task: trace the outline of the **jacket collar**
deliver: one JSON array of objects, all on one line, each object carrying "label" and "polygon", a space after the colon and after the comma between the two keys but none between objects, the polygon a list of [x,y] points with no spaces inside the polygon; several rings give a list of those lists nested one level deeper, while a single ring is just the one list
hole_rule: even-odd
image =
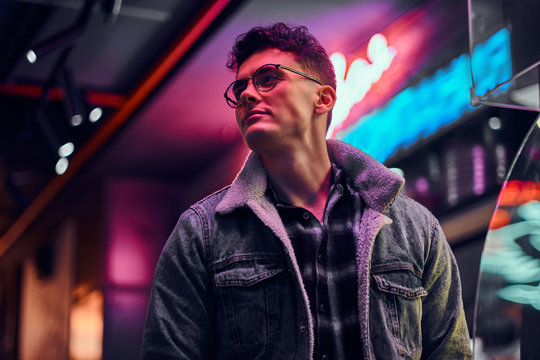
[{"label": "jacket collar", "polygon": [[[404,179],[390,170],[362,151],[348,144],[338,140],[328,140],[327,144],[330,160],[339,167],[350,180],[351,190],[357,192],[363,200],[366,206],[370,207],[379,212],[383,213],[388,209],[403,187]],[[267,188],[267,175],[260,159],[255,153],[250,152],[243,167],[218,205],[216,209],[218,213],[228,213],[239,207],[246,206],[252,207],[255,203],[269,205],[265,195]]]}]

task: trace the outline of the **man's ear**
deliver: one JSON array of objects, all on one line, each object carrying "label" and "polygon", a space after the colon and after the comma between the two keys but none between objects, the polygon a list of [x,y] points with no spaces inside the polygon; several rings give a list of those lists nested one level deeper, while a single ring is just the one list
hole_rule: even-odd
[{"label": "man's ear", "polygon": [[331,111],[336,101],[336,92],[332,87],[328,85],[323,85],[319,90],[319,96],[315,105],[315,112],[318,114],[323,114]]}]

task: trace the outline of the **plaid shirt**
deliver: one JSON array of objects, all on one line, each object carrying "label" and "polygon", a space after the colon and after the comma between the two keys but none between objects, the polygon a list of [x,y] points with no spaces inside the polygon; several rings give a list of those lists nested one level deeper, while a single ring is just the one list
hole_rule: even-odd
[{"label": "plaid shirt", "polygon": [[272,189],[270,194],[276,202],[278,210],[292,243],[310,303],[310,308],[314,322],[315,346],[315,359],[328,360],[357,358],[362,352],[362,348],[358,318],[358,278],[355,257],[356,251],[353,239],[353,225],[355,217],[361,217],[362,206],[359,196],[350,192],[340,169],[332,164],[332,183],[329,193],[322,223],[311,213],[305,209],[278,201]]}]

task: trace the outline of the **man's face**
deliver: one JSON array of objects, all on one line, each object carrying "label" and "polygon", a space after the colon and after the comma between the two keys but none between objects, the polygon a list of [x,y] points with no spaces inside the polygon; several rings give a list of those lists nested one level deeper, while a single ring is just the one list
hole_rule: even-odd
[{"label": "man's face", "polygon": [[[312,135],[314,124],[313,120],[315,104],[318,95],[316,90],[320,87],[317,83],[292,72],[280,69],[278,82],[274,88],[267,92],[259,92],[250,80],[247,87],[240,95],[240,105],[235,111],[236,120],[244,140],[249,147],[256,152],[260,153],[281,147],[293,146],[295,143],[308,141]],[[249,79],[259,67],[266,64],[280,64],[304,72],[306,71],[295,59],[293,54],[275,49],[267,49],[254,54],[242,63],[238,70],[237,79]]]}]

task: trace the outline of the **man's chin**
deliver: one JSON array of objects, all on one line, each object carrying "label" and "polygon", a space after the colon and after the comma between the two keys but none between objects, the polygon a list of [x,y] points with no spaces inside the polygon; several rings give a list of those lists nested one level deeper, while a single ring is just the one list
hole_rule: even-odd
[{"label": "man's chin", "polygon": [[277,133],[260,128],[250,127],[243,135],[244,141],[248,147],[256,153],[260,153],[264,151],[264,149],[270,146],[274,147],[278,139],[276,136],[280,136]]}]

